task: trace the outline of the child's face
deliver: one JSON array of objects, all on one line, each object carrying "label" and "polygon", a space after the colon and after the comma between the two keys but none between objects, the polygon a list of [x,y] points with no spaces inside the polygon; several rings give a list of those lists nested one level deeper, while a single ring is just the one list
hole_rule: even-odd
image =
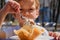
[{"label": "child's face", "polygon": [[24,0],[19,2],[21,7],[20,11],[21,11],[22,16],[33,19],[36,19],[38,17],[39,13],[38,14],[38,9],[36,9],[36,6],[34,1],[28,0]]}]

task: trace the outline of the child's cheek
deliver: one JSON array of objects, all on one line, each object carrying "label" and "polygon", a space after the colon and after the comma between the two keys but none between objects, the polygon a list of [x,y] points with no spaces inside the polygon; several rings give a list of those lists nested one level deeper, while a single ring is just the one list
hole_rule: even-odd
[{"label": "child's cheek", "polygon": [[35,11],[31,13],[34,19],[35,19],[39,16],[37,15],[38,13],[39,12]]}]

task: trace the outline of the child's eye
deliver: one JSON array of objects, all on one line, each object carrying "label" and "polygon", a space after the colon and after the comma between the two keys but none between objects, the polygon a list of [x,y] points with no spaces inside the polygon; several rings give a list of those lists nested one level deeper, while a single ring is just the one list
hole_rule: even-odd
[{"label": "child's eye", "polygon": [[20,9],[21,12],[23,9]]},{"label": "child's eye", "polygon": [[33,9],[28,9],[31,11],[33,11]]}]

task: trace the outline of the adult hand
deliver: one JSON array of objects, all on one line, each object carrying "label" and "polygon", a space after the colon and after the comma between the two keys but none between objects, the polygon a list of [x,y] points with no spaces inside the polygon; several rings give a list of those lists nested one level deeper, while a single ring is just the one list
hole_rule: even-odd
[{"label": "adult hand", "polygon": [[49,32],[49,35],[55,38],[53,39],[55,40],[60,40],[60,33],[58,32]]}]

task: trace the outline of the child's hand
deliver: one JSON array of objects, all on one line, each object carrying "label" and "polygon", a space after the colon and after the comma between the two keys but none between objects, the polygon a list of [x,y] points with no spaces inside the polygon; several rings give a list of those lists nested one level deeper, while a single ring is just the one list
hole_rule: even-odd
[{"label": "child's hand", "polygon": [[22,26],[24,24],[24,20],[21,19],[20,12],[20,4],[15,1],[9,0],[6,4],[6,6],[5,6],[7,9],[8,13],[11,13],[14,17],[14,18],[18,20],[18,21]]},{"label": "child's hand", "polygon": [[20,13],[20,4],[15,1],[11,1],[13,0],[9,1],[5,4],[7,5],[6,8],[7,6],[7,11],[10,13]]}]

